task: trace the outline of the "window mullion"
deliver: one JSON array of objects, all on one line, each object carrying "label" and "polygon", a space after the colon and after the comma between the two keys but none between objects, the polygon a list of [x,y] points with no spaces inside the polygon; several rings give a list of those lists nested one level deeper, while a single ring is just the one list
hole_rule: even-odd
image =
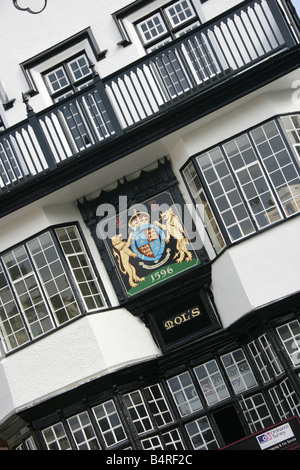
[{"label": "window mullion", "polygon": [[155,418],[152,412],[146,396],[143,383],[141,383],[139,390],[142,396],[144,403],[146,409],[148,413],[148,415],[152,424],[153,428],[151,431],[152,432],[156,432],[156,433],[160,432]]},{"label": "window mullion", "polygon": [[64,274],[66,275],[71,291],[73,294],[75,299],[78,304],[80,311],[81,314],[86,310],[84,302],[82,298],[81,297],[79,288],[77,284],[74,280],[72,272],[72,269],[67,258],[63,252],[62,248],[58,240],[57,235],[54,230],[52,238],[54,245],[57,250],[59,257],[61,263],[63,268]]},{"label": "window mullion", "polygon": [[[28,339],[25,344],[29,341],[33,339],[28,323],[27,323],[25,315],[22,308],[21,307],[21,303],[17,294],[15,290],[12,282],[3,261],[1,259],[0,264],[0,271],[2,270],[8,287],[11,293],[13,299],[17,307],[20,316],[22,320],[22,323],[27,334]],[[6,342],[6,336],[5,338],[3,337],[2,339],[5,349],[8,352],[16,348],[14,348],[7,350],[7,347],[5,346]],[[0,306],[4,306],[4,305],[1,300],[0,302]],[[18,343],[17,349],[20,345]]]},{"label": "window mullion", "polygon": [[197,161],[193,161],[193,164],[197,174],[203,187],[204,192],[207,197],[210,206],[217,221],[219,228],[224,239],[226,245],[230,245],[231,244],[231,240],[226,227],[223,221],[210,190],[210,189],[203,176],[201,170]]},{"label": "window mullion", "polygon": [[137,448],[135,449],[142,449],[139,436],[137,431],[133,423],[129,412],[125,403],[124,396],[117,390],[115,394],[115,405],[118,412],[122,424],[125,430],[127,436],[127,440]]},{"label": "window mullion", "polygon": [[[298,170],[299,168],[299,160],[296,156],[294,151],[292,150],[291,145],[292,145],[287,136],[287,132],[284,127],[284,125],[280,118],[281,117],[276,117],[274,120],[276,123],[280,133],[280,135],[288,151],[292,161]],[[299,115],[296,113],[292,113],[287,116],[290,118],[294,115]]]},{"label": "window mullion", "polygon": [[[47,298],[40,282],[39,276],[34,263],[27,248],[26,244],[22,245],[30,263],[32,271],[24,275],[16,280],[15,281],[11,279],[11,276],[9,276],[15,297],[18,299],[18,304],[23,315],[23,318],[30,332],[31,339],[34,339],[52,330],[56,325],[55,319],[53,317],[51,310],[48,303]],[[20,297],[22,295],[17,292],[16,284],[21,281],[25,283],[25,280],[30,278],[30,276],[33,276],[37,287],[40,293],[43,303],[45,307],[52,326],[53,327],[49,330],[44,331],[44,328],[41,333],[35,336],[31,325],[28,320],[26,310],[24,310]],[[35,313],[39,324],[41,324],[41,320],[38,316],[35,309]],[[43,317],[44,320],[47,317]]]},{"label": "window mullion", "polygon": [[56,327],[58,326],[55,316],[52,311],[51,306],[48,299],[48,296],[43,286],[43,284],[40,278],[37,267],[36,266],[33,259],[30,254],[28,247],[24,245],[26,251],[32,266],[34,275],[38,286],[41,293],[50,318],[52,319],[53,326]]},{"label": "window mullion", "polygon": [[[230,173],[233,179],[236,186],[236,188],[241,198],[244,205],[244,207],[253,226],[256,232],[259,231],[259,228],[251,209],[248,200],[247,200],[243,190],[241,184],[238,180],[237,175],[238,172],[234,170],[229,157],[227,155],[223,147],[223,145],[219,147],[221,151],[225,161],[230,169]],[[249,166],[248,165],[243,167],[243,169],[244,169]]]},{"label": "window mullion", "polygon": [[286,216],[282,207],[281,201],[278,197],[276,189],[273,184],[270,178],[267,170],[258,150],[257,151],[256,145],[252,136],[250,132],[247,134],[252,146],[252,147],[255,152],[257,159],[260,164],[260,167],[265,177],[269,187],[270,191],[276,202],[276,206],[279,211],[282,218],[282,219],[286,219]]}]

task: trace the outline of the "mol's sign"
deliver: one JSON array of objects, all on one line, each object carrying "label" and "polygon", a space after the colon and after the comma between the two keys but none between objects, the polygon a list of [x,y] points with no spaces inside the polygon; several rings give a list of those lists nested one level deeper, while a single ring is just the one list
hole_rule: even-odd
[{"label": "mol's sign", "polygon": [[298,417],[294,417],[290,419],[259,432],[226,447],[220,450],[300,450],[300,421]]}]

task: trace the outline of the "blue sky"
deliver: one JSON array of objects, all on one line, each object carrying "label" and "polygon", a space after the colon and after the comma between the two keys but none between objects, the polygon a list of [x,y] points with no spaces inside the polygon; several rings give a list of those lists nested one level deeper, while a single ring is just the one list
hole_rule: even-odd
[{"label": "blue sky", "polygon": [[300,0],[292,0],[293,3],[297,11],[299,16],[300,16]]}]

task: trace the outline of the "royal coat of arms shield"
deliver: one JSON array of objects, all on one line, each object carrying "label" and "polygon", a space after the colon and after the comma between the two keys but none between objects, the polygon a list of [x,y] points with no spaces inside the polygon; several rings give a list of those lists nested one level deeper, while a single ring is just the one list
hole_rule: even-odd
[{"label": "royal coat of arms shield", "polygon": [[137,205],[117,215],[116,220],[116,234],[105,240],[112,261],[117,268],[117,272],[127,296],[131,297],[200,264],[199,258],[188,238],[182,220],[170,193],[166,191],[149,200]]}]

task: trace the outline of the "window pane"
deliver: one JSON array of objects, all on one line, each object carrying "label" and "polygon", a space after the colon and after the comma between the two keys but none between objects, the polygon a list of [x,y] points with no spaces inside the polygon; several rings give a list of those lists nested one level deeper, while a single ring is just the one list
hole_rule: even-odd
[{"label": "window pane", "polygon": [[286,350],[286,351],[294,366],[300,366],[300,325],[297,319],[294,321],[289,323],[276,329],[277,331]]},{"label": "window pane", "polygon": [[163,434],[163,439],[165,444],[165,448],[168,450],[181,450],[185,449],[185,448],[178,430],[176,429],[173,430]]},{"label": "window pane", "polygon": [[100,449],[100,446],[90,420],[89,416],[87,412],[84,412],[76,416],[68,419],[68,422],[78,449],[81,450],[96,450]]},{"label": "window pane", "polygon": [[57,424],[46,429],[42,431],[45,441],[49,450],[71,450],[71,446],[64,429],[62,424],[60,423]]},{"label": "window pane", "polygon": [[159,436],[155,436],[144,439],[141,441],[144,450],[148,450],[163,449],[163,445]]},{"label": "window pane", "polygon": [[0,327],[1,337],[6,351],[12,350],[28,342],[29,338],[25,325],[12,291],[2,267],[0,263]]},{"label": "window pane", "polygon": [[126,439],[126,435],[114,402],[111,400],[93,408],[93,410],[103,437],[105,441],[107,447],[111,446]]},{"label": "window pane", "polygon": [[[232,241],[239,239],[254,232],[255,229],[248,214],[233,178],[229,168],[220,148],[218,147],[198,157],[197,162],[215,203],[219,210],[220,215]],[[227,144],[226,150],[228,155],[230,155],[234,158],[239,157],[239,160],[235,162],[236,168],[242,168],[242,161],[240,156],[236,155],[237,149],[236,143],[234,141]]]},{"label": "window pane", "polygon": [[58,92],[59,91],[69,85],[69,81],[65,71],[63,67],[62,66],[54,70],[46,75],[47,82],[50,87],[52,93]]},{"label": "window pane", "polygon": [[187,21],[191,19],[196,16],[196,15],[189,1],[190,0],[181,0],[174,3],[165,10],[167,14],[169,20],[173,28],[174,28]]},{"label": "window pane", "polygon": [[203,408],[202,404],[197,393],[192,381],[190,374],[186,372],[168,380],[168,384],[173,396],[176,405],[181,416],[185,416],[189,414],[199,410]]},{"label": "window pane", "polygon": [[255,341],[254,341],[248,345],[249,349],[251,353],[264,382],[268,382],[271,378],[268,368],[268,364],[265,359],[258,347]]},{"label": "window pane", "polygon": [[284,370],[279,360],[276,352],[273,346],[270,342],[266,335],[264,335],[259,338],[259,341],[266,355],[274,373],[276,377],[277,376],[283,372]]},{"label": "window pane", "polygon": [[[225,243],[217,222],[214,216],[203,188],[201,182],[192,162],[184,169],[183,173],[186,183],[190,190],[193,198],[196,204],[198,210],[215,248],[217,253],[221,251],[225,247]],[[229,209],[229,205],[225,196],[219,199],[219,204],[221,204],[221,210]]]},{"label": "window pane", "polygon": [[41,278],[42,282],[58,324],[61,324],[79,315],[80,311],[74,296],[55,245],[51,234],[48,232],[30,241],[27,245],[32,256],[38,272]]},{"label": "window pane", "polygon": [[219,448],[216,438],[211,427],[207,418],[204,417],[190,423],[185,426],[194,449],[197,450],[215,450]]},{"label": "window pane", "polygon": [[173,419],[167,403],[166,399],[163,395],[160,385],[156,384],[145,389],[145,393],[152,413],[155,419],[158,426],[161,426],[169,423],[173,421]]},{"label": "window pane", "polygon": [[154,428],[149,415],[141,392],[138,390],[124,396],[125,402],[130,415],[138,433],[141,434]]},{"label": "window pane", "polygon": [[264,398],[262,394],[258,394],[249,398],[243,399],[243,411],[245,418],[248,423],[252,433],[262,430],[270,426],[275,423],[265,402]]},{"label": "window pane", "polygon": [[32,336],[34,338],[51,330],[54,326],[46,303],[31,262],[23,245],[6,254],[2,258],[13,286],[18,297],[23,314]]},{"label": "window pane", "polygon": [[257,385],[256,381],[249,364],[245,357],[244,353],[241,349],[231,353],[227,354],[221,357],[224,366],[227,374],[235,393],[238,394],[244,391]]},{"label": "window pane", "polygon": [[87,59],[85,55],[83,55],[69,62],[68,65],[74,80],[75,81],[79,80],[91,74],[91,72]]},{"label": "window pane", "polygon": [[299,212],[300,208],[300,180],[298,170],[295,165],[287,148],[276,123],[272,121],[252,132],[251,134],[256,144],[257,149],[271,179],[277,194],[280,200],[286,216]]},{"label": "window pane", "polygon": [[225,399],[229,397],[230,395],[224,380],[222,376],[216,361],[214,360],[200,366],[196,367],[194,370],[208,405],[212,405],[215,403]]},{"label": "window pane", "polygon": [[167,32],[167,29],[165,25],[161,15],[158,13],[142,22],[137,25],[139,31],[145,44],[154,39],[158,38]]},{"label": "window pane", "polygon": [[58,229],[56,231],[59,241],[68,263],[83,300],[87,310],[95,310],[104,306],[105,302],[93,268],[78,230],[76,226],[71,226]]},{"label": "window pane", "polygon": [[259,228],[262,228],[281,219],[281,216],[276,205],[274,197],[269,187],[248,136],[246,134],[228,143],[223,146],[237,178],[246,200]]},{"label": "window pane", "polygon": [[297,115],[285,116],[280,119],[282,123],[286,132],[295,154],[298,160],[298,163],[300,163],[300,114],[295,114]]}]

